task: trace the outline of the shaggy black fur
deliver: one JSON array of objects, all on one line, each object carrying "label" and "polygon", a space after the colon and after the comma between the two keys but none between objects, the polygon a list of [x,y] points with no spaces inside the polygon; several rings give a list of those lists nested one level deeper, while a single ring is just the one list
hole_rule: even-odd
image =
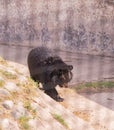
[{"label": "shaggy black fur", "polygon": [[67,83],[72,79],[72,74],[71,69],[72,71],[73,67],[72,65],[68,65],[65,63],[63,61],[60,57],[56,55],[49,49],[45,47],[38,47],[31,50],[28,56],[28,65],[31,77],[32,77],[32,79],[38,82],[41,82],[43,85],[44,90],[46,94],[53,98],[54,100],[59,101],[63,101],[63,97],[62,99],[58,94],[58,93],[55,88],[58,84],[61,87],[67,87]]}]

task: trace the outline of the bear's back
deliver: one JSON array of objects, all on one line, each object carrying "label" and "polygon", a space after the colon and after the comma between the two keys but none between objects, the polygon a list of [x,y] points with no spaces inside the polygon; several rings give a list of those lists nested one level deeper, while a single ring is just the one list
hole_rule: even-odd
[{"label": "bear's back", "polygon": [[44,61],[50,57],[54,57],[54,53],[49,49],[46,47],[38,47],[33,49],[32,49],[29,54],[28,57],[28,65],[33,65],[34,67],[38,65],[42,62]]}]

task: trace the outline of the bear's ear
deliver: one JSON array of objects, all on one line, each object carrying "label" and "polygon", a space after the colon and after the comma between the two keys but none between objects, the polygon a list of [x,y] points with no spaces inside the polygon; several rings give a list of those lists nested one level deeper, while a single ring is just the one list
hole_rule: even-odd
[{"label": "bear's ear", "polygon": [[72,64],[71,66],[70,64],[68,67],[69,70],[72,70],[73,68]]}]

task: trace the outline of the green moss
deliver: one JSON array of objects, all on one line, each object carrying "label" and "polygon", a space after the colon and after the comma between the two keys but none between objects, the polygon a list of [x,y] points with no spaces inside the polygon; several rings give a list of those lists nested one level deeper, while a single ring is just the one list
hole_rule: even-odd
[{"label": "green moss", "polygon": [[30,127],[28,123],[29,119],[28,117],[24,116],[23,116],[19,118],[19,123],[22,129],[23,130],[30,130]]},{"label": "green moss", "polygon": [[24,108],[26,108],[33,116],[34,118],[37,114],[37,113],[36,109],[33,109],[31,105],[30,101],[26,101],[24,104]]},{"label": "green moss", "polygon": [[37,112],[36,108],[35,110],[34,108],[32,111],[33,116],[36,116]]},{"label": "green moss", "polygon": [[38,87],[38,83],[34,81],[34,80],[29,77],[28,78],[29,84],[34,86],[37,87]]},{"label": "green moss", "polygon": [[0,87],[3,87],[5,83],[5,81],[0,79]]},{"label": "green moss", "polygon": [[5,60],[1,57],[0,58],[0,63],[4,65],[7,65],[7,61]]},{"label": "green moss", "polygon": [[61,116],[61,115],[56,114],[52,114],[52,115],[54,118],[55,119],[65,127],[65,128],[69,129],[69,127],[65,121]]},{"label": "green moss", "polygon": [[30,111],[32,109],[31,105],[32,104],[28,101],[24,103],[24,107],[28,110]]},{"label": "green moss", "polygon": [[106,88],[104,89],[108,88],[111,89],[109,88],[114,88],[114,81],[100,81],[96,82],[92,82],[82,83],[78,84],[75,88],[77,90],[79,90],[87,88],[92,88],[98,89],[102,89]]},{"label": "green moss", "polygon": [[23,82],[24,83],[19,83],[18,81],[17,86],[21,86],[26,89],[29,90],[30,88],[30,91],[32,87],[32,89],[36,89],[38,87],[38,83],[33,81],[30,77],[27,77],[27,81]]},{"label": "green moss", "polygon": [[0,70],[0,72],[5,78],[10,79],[16,79],[17,77],[17,75],[13,74],[10,72],[4,70]]}]

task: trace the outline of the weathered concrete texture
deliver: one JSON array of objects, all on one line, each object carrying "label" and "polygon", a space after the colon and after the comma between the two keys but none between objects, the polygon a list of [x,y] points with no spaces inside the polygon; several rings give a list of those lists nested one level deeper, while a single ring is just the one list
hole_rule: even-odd
[{"label": "weathered concrete texture", "polygon": [[95,129],[96,130],[113,130],[114,128],[113,124],[114,122],[114,106],[112,105],[114,101],[113,98],[114,93],[102,93],[76,93],[73,91],[69,89],[69,90],[64,91],[64,93],[63,93],[60,88],[59,92],[63,95],[63,97],[66,99],[62,103],[63,106],[70,110],[77,116],[91,124]]},{"label": "weathered concrete texture", "polygon": [[16,0],[1,0],[0,3],[0,44],[15,44],[20,44],[24,46],[25,44],[33,46],[35,45],[44,44],[51,46],[67,49],[74,51],[78,51],[90,53],[96,53],[100,54],[104,53],[108,54],[114,54],[114,45],[113,41],[114,29],[114,4],[113,0],[57,0],[22,0],[24,1]]}]

